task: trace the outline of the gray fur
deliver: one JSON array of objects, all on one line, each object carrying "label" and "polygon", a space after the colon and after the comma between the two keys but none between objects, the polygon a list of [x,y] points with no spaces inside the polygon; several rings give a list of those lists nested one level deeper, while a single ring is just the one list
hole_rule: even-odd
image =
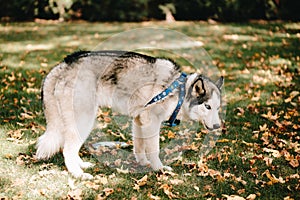
[{"label": "gray fur", "polygon": [[[149,165],[155,170],[168,167],[163,166],[159,158],[159,133],[161,122],[170,116],[176,106],[178,98],[177,91],[161,102],[144,107],[147,102],[166,88],[176,79],[180,76],[179,66],[169,59],[156,58],[132,52],[116,51],[83,51],[72,54],[66,57],[64,61],[52,69],[45,79],[43,86],[43,97],[44,109],[47,125],[47,130],[39,139],[37,146],[37,159],[46,159],[50,157],[62,148],[66,166],[73,176],[84,178],[93,178],[90,174],[84,173],[82,169],[90,167],[91,163],[83,162],[77,153],[92,130],[98,107],[109,106],[123,114],[133,117],[133,130],[134,151],[137,161],[142,165]],[[220,120],[218,114],[218,110],[220,106],[220,89],[223,82],[221,80],[215,84],[206,77],[196,74],[190,74],[187,78],[186,88],[187,94],[179,115],[180,119],[202,121],[207,129],[220,128]],[[207,110],[203,104],[211,104],[212,109]]]}]

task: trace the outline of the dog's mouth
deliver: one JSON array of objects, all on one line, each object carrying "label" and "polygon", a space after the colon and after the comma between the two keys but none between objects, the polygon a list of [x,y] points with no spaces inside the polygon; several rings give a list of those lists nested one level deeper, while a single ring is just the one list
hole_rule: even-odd
[{"label": "dog's mouth", "polygon": [[210,131],[216,130],[214,129],[209,127],[205,124],[204,124],[206,129]]},{"label": "dog's mouth", "polygon": [[204,123],[205,128],[210,131],[216,130],[220,129],[220,125],[214,125],[213,128],[212,128],[208,126]]},{"label": "dog's mouth", "polygon": [[214,127],[210,127],[204,122],[206,121],[202,120],[201,121],[203,125],[207,130],[212,131],[217,130],[221,128],[219,124],[216,124],[212,126]]}]

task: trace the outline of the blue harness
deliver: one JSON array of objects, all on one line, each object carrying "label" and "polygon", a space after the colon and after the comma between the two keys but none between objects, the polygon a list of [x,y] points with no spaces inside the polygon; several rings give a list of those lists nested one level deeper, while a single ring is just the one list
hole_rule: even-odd
[{"label": "blue harness", "polygon": [[184,100],[186,92],[185,90],[185,86],[187,74],[185,73],[181,73],[180,77],[175,80],[171,85],[162,92],[151,99],[145,106],[145,107],[149,105],[160,101],[164,99],[177,88],[179,87],[179,96],[177,105],[175,109],[169,119],[169,120],[164,122],[164,126],[165,125],[172,127],[180,124],[180,120],[176,119]]}]

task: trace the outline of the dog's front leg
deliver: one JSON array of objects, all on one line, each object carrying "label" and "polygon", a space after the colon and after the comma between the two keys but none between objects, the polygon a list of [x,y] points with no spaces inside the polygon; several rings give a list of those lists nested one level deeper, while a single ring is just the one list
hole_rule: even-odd
[{"label": "dog's front leg", "polygon": [[171,170],[171,168],[163,165],[159,157],[159,150],[160,152],[159,142],[160,136],[159,138],[160,127],[161,121],[155,116],[150,116],[146,111],[134,119],[133,125],[134,149],[134,153],[137,161],[142,165],[150,165],[155,170],[164,169]]},{"label": "dog's front leg", "polygon": [[150,165],[150,163],[147,158],[146,155],[146,150],[144,140],[142,133],[141,123],[140,125],[137,120],[139,119],[135,119],[133,122],[133,139],[134,153],[136,160],[139,164],[143,166]]},{"label": "dog's front leg", "polygon": [[164,167],[159,157],[160,148],[159,145],[159,129],[157,134],[149,138],[145,138],[144,141],[146,149],[146,155],[150,162],[150,164],[153,170],[159,170],[164,168]]},{"label": "dog's front leg", "polygon": [[135,137],[133,138],[134,146],[134,152],[136,159],[138,163],[144,166],[146,165],[150,165],[154,170],[158,170],[163,168],[163,165],[159,157],[159,133],[158,135],[152,136],[149,138],[145,138]]}]

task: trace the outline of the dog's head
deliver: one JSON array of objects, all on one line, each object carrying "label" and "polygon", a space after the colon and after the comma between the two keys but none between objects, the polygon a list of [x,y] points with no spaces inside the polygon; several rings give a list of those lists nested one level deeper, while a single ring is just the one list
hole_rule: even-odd
[{"label": "dog's head", "polygon": [[185,114],[192,120],[197,121],[201,121],[206,128],[210,130],[217,129],[221,127],[221,121],[219,116],[219,112],[221,105],[221,90],[224,80],[221,76],[214,84],[210,79],[206,77],[201,75],[193,74],[188,79],[188,87],[186,97],[186,102],[184,106]]}]

